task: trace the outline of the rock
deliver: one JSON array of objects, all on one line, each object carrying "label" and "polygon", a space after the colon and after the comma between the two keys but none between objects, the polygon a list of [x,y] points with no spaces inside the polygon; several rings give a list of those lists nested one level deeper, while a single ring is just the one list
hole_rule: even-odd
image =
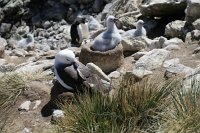
[{"label": "rock", "polygon": [[194,50],[193,54],[199,54],[200,52],[200,47],[198,47]]},{"label": "rock", "polygon": [[15,64],[13,63],[8,63],[10,64],[5,63],[5,64],[0,65],[0,72],[4,73],[13,71],[15,68]]},{"label": "rock", "polygon": [[187,75],[193,73],[194,71],[195,70],[191,68],[179,63],[179,59],[177,58],[169,60],[168,60],[164,62],[163,67],[167,68],[166,69],[165,73],[165,77],[168,78],[172,77],[174,75],[179,74],[183,74]]},{"label": "rock", "polygon": [[11,56],[24,57],[26,57],[24,56],[28,53],[24,50],[22,49],[15,49],[11,51],[13,52],[9,55]]},{"label": "rock", "polygon": [[33,109],[37,109],[40,104],[41,104],[41,100],[37,100],[34,102],[35,104],[33,108]]},{"label": "rock", "polygon": [[15,72],[20,73],[35,73],[39,71],[44,70],[46,68],[52,68],[50,67],[54,64],[54,60],[41,60],[43,61],[32,62],[28,62],[21,64],[17,66],[16,65],[16,69]]},{"label": "rock", "polygon": [[103,4],[104,0],[94,0],[93,9],[93,11],[97,13],[100,12],[103,7]]},{"label": "rock", "polygon": [[128,30],[133,29],[137,28],[136,27],[137,18],[132,16],[128,17],[128,16],[124,17],[119,18],[118,22],[117,20],[117,27],[120,29]]},{"label": "rock", "polygon": [[151,16],[156,17],[169,15],[173,15],[175,13],[182,13],[186,7],[186,0],[177,0],[175,1],[171,0],[173,1],[165,0],[145,0],[142,4],[140,9],[141,13],[145,16]]},{"label": "rock", "polygon": [[87,63],[86,66],[90,69],[93,74],[97,74],[100,78],[109,82],[110,80],[110,79],[98,66],[93,63]]},{"label": "rock", "polygon": [[0,45],[0,58],[3,58],[5,55],[5,46],[1,44]]},{"label": "rock", "polygon": [[163,49],[170,51],[175,50],[180,50],[181,49],[180,46],[179,46],[175,44],[171,44],[167,46]]},{"label": "rock", "polygon": [[150,50],[155,49],[159,49],[163,48],[164,43],[167,41],[167,38],[166,38],[162,36],[161,37],[155,38],[153,39],[155,40],[149,40],[149,48]]},{"label": "rock", "polygon": [[31,130],[25,127],[22,131],[21,133],[32,133]]},{"label": "rock", "polygon": [[115,71],[113,72],[112,72],[107,76],[111,79],[115,79],[119,78],[121,74],[119,73],[121,72]]},{"label": "rock", "polygon": [[45,21],[43,25],[44,29],[47,29],[51,27],[52,25],[50,21]]},{"label": "rock", "polygon": [[61,110],[57,110],[59,109],[55,110],[54,110],[52,114],[52,120],[55,121],[59,119],[60,118],[64,117],[64,112]]},{"label": "rock", "polygon": [[170,22],[170,23],[166,25],[165,31],[165,35],[174,38],[172,37],[176,37],[183,38],[185,35],[184,28],[186,24],[186,21],[176,20],[172,22]]},{"label": "rock", "polygon": [[79,56],[81,51],[81,48],[79,47],[68,47],[70,48],[66,48],[73,51],[75,55],[75,56]]},{"label": "rock", "polygon": [[140,79],[141,79],[147,76],[152,74],[152,71],[150,71],[142,69],[133,69],[132,73],[135,78]]},{"label": "rock", "polygon": [[200,18],[199,9],[200,11],[200,1],[198,0],[187,0],[187,6],[185,10],[185,15],[186,13],[185,20],[190,23],[195,21],[196,19]]},{"label": "rock", "polygon": [[169,39],[171,40],[165,40],[164,44],[163,42],[163,47],[165,47],[169,45],[173,45],[171,44],[175,45],[179,45],[185,43],[181,40],[183,39],[175,38],[177,37],[173,38]]},{"label": "rock", "polygon": [[184,78],[182,85],[183,83],[182,91],[181,89],[182,94],[185,94],[192,91],[192,92],[196,92],[199,91],[200,77],[199,70],[195,70],[197,71],[192,74],[185,77],[185,80]]},{"label": "rock", "polygon": [[197,20],[192,23],[192,24],[196,30],[200,30],[200,19],[197,19]]},{"label": "rock", "polygon": [[109,50],[105,52],[96,51],[92,51],[90,48],[91,45],[87,45],[87,44],[82,47],[79,58],[79,61],[86,65],[88,63],[93,63],[102,69],[103,72],[107,73],[115,70],[120,67],[123,63],[124,62],[123,49],[121,44],[118,45],[118,46],[111,50]]},{"label": "rock", "polygon": [[0,66],[6,64],[8,62],[4,59],[0,59]]},{"label": "rock", "polygon": [[169,55],[169,51],[162,49],[154,49],[150,51],[145,55],[143,56],[137,61],[136,61],[135,65],[135,69],[139,69],[142,68],[140,69],[150,70],[150,71],[155,69],[161,67],[161,66],[164,61],[168,56]]},{"label": "rock", "polygon": [[25,35],[29,33],[30,31],[30,27],[28,26],[19,26],[21,27],[17,28],[16,33],[18,33],[20,35]]},{"label": "rock", "polygon": [[0,37],[0,46],[2,46],[3,44],[4,47],[7,46],[7,41],[3,38]]},{"label": "rock", "polygon": [[20,105],[18,109],[19,111],[23,111],[28,112],[30,108],[31,102],[32,101],[26,101],[24,102]]},{"label": "rock", "polygon": [[179,58],[175,58],[173,59],[167,60],[163,63],[163,67],[167,68],[171,66],[173,66],[179,64],[180,61]]},{"label": "rock", "polygon": [[200,39],[200,30],[194,30],[192,31],[187,33],[185,40],[185,42],[190,44],[194,43],[198,43]]},{"label": "rock", "polygon": [[0,30],[1,33],[8,33],[9,32],[11,28],[11,24],[7,23],[1,23]]},{"label": "rock", "polygon": [[134,53],[146,48],[147,46],[145,40],[144,41],[143,37],[137,37],[133,38],[129,37],[123,37],[121,42],[123,47],[123,51],[126,52],[132,52]]},{"label": "rock", "polygon": [[135,60],[137,60],[148,53],[149,52],[138,52],[132,55],[133,56]]}]

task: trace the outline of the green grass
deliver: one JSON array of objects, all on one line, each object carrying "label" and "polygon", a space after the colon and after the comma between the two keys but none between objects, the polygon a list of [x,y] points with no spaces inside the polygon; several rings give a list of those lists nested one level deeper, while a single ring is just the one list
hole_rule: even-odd
[{"label": "green grass", "polygon": [[65,117],[57,122],[59,127],[59,132],[90,133],[118,133],[141,132],[155,132],[159,128],[161,123],[163,122],[162,117],[162,113],[165,112],[170,105],[171,92],[173,91],[175,85],[177,85],[176,82],[162,82],[158,79],[145,79],[144,81],[133,84],[131,80],[127,82],[123,81],[122,82],[120,87],[116,94],[112,97],[109,95],[96,92],[91,96],[84,94],[75,99],[75,103],[73,104],[64,105],[63,109],[65,112]]}]

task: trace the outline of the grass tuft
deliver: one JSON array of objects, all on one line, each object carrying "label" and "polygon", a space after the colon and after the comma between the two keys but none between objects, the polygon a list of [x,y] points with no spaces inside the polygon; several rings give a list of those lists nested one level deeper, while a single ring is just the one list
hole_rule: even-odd
[{"label": "grass tuft", "polygon": [[113,95],[112,99],[108,94],[101,95],[103,94],[96,92],[91,96],[85,94],[76,99],[74,104],[63,105],[63,109],[65,112],[65,117],[57,122],[60,128],[59,132],[71,132],[94,133],[115,133],[138,132],[154,132],[158,127],[161,121],[161,114],[169,105],[170,92],[172,91],[175,82],[161,82],[157,79],[145,79],[144,81],[136,83],[129,81],[122,81],[120,88],[114,97]]}]

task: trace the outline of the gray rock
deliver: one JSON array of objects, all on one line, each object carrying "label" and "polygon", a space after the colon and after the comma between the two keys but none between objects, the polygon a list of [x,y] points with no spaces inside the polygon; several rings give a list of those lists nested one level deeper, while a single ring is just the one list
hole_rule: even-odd
[{"label": "gray rock", "polygon": [[169,60],[168,60],[164,62],[163,67],[166,68],[165,75],[166,78],[169,78],[173,76],[174,75],[179,74],[183,74],[188,75],[194,72],[194,69],[191,68],[179,63],[179,59],[177,58]]},{"label": "gray rock", "polygon": [[150,50],[155,49],[159,49],[163,48],[164,43],[167,41],[167,38],[166,38],[162,36],[161,37],[155,38],[153,39],[155,40],[149,40],[149,46],[148,46]]},{"label": "gray rock", "polygon": [[200,19],[197,19],[197,20],[192,23],[192,24],[196,30],[200,30]]},{"label": "gray rock", "polygon": [[143,56],[137,61],[136,62],[134,67],[136,68],[134,69],[141,69],[150,70],[150,71],[155,69],[161,67],[164,61],[168,56],[169,55],[169,51],[162,49],[154,49],[150,51],[145,55]]},{"label": "gray rock", "polygon": [[0,46],[7,46],[8,45],[6,40],[5,39],[0,37]]},{"label": "gray rock", "polygon": [[22,49],[15,49],[11,51],[13,52],[9,55],[12,56],[25,57],[25,55],[28,53],[24,50]]},{"label": "gray rock", "polygon": [[157,16],[155,17],[162,16],[171,15],[175,13],[176,12],[183,12],[186,6],[186,0],[175,0],[177,1],[172,0],[168,1],[170,0],[145,0],[142,4],[140,9],[141,13],[145,16]]},{"label": "gray rock", "polygon": [[199,54],[200,52],[200,47],[198,47],[194,50],[193,54]]},{"label": "gray rock", "polygon": [[200,1],[198,0],[187,0],[187,6],[185,11],[186,17],[185,15],[185,20],[190,23],[195,21],[196,19],[200,18],[199,9],[200,11]]},{"label": "gray rock", "polygon": [[200,39],[200,30],[194,30],[192,31],[187,33],[186,37],[185,38],[185,42],[190,44],[194,43],[198,43]]},{"label": "gray rock", "polygon": [[55,110],[54,110],[52,114],[52,120],[55,121],[59,119],[60,118],[64,117],[64,112],[61,110],[57,110],[59,109]]},{"label": "gray rock", "polygon": [[120,72],[116,71],[112,72],[107,76],[111,79],[116,79],[120,77],[121,76]]},{"label": "gray rock", "polygon": [[148,53],[149,52],[140,52],[140,51],[132,55],[133,56],[135,60],[137,60]]},{"label": "gray rock", "polygon": [[5,55],[5,46],[0,44],[0,58],[3,58]]},{"label": "gray rock", "polygon": [[180,50],[181,49],[180,46],[173,44],[171,44],[167,46],[163,49],[170,51],[176,50]]},{"label": "gray rock", "polygon": [[41,100],[38,100],[34,101],[35,105],[34,104],[33,110],[39,108],[37,107],[41,104]]},{"label": "gray rock", "polygon": [[135,77],[138,79],[141,79],[147,76],[152,74],[152,71],[150,71],[142,69],[133,69],[132,73],[134,76]]},{"label": "gray rock", "polygon": [[11,24],[7,23],[1,23],[0,30],[1,33],[8,33],[11,29]]},{"label": "gray rock", "polygon": [[171,38],[170,40],[166,40],[163,44],[163,47],[165,47],[169,45],[180,45],[184,43],[181,39],[174,37],[176,38]]},{"label": "gray rock", "polygon": [[30,31],[30,27],[28,26],[19,26],[21,27],[17,28],[16,33],[18,33],[20,35],[25,35],[29,33]]},{"label": "gray rock", "polygon": [[165,35],[174,38],[172,37],[176,37],[183,38],[185,36],[184,29],[184,27],[186,23],[186,21],[176,20],[172,22],[170,22],[170,23],[166,25],[165,31]]},{"label": "gray rock", "polygon": [[52,64],[53,66],[54,60],[41,60],[43,61],[32,62],[28,62],[21,64],[17,66],[16,65],[16,69],[15,72],[20,73],[35,73],[39,71],[42,71],[47,68],[51,68]]},{"label": "gray rock", "polygon": [[47,29],[51,27],[52,25],[53,24],[49,21],[45,21],[43,25],[44,29]]},{"label": "gray rock", "polygon": [[110,78],[100,69],[102,68],[100,68],[96,65],[93,63],[87,63],[86,66],[87,67],[91,70],[92,73],[96,74],[102,79],[108,81],[110,81]]},{"label": "gray rock", "polygon": [[31,101],[26,101],[24,102],[20,105],[18,109],[19,111],[23,111],[28,112],[30,109]]},{"label": "gray rock", "polygon": [[134,53],[146,48],[147,46],[146,41],[142,38],[144,37],[137,37],[133,38],[129,37],[123,37],[121,42],[123,47],[123,51],[130,52],[134,52]]}]

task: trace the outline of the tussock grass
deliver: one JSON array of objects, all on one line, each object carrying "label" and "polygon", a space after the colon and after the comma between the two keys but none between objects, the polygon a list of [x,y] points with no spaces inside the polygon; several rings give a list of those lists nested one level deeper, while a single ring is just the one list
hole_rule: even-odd
[{"label": "tussock grass", "polygon": [[7,118],[7,113],[8,115],[10,111],[10,107],[12,107],[21,93],[26,89],[26,86],[25,82],[22,77],[17,74],[13,74],[15,73],[7,75],[0,79],[0,131],[2,130],[5,125]]},{"label": "tussock grass", "polygon": [[200,122],[199,124],[200,116],[200,90],[199,86],[191,86],[196,88],[192,88],[190,89],[192,90],[187,93],[183,94],[179,92],[172,93],[172,100],[173,104],[169,107],[167,114],[163,114],[165,115],[162,117],[166,117],[166,123],[162,125],[162,132],[165,133],[171,132],[186,133],[196,133],[200,132]]},{"label": "tussock grass", "polygon": [[163,113],[170,104],[170,95],[174,87],[175,82],[161,82],[157,79],[145,79],[143,82],[133,83],[131,80],[127,81],[122,81],[120,88],[116,94],[111,98],[108,94],[104,94],[96,92],[91,96],[89,96],[86,94],[79,96],[82,98],[77,98],[74,104],[66,105],[63,106],[63,110],[65,111],[65,117],[57,122],[58,126],[60,127],[59,132],[66,132],[97,133],[118,133],[141,132],[155,132],[158,128],[162,120],[161,114]]},{"label": "tussock grass", "polygon": [[12,112],[12,107],[15,103],[18,98],[23,92],[25,90],[29,87],[29,83],[36,80],[39,81],[47,81],[54,78],[51,76],[45,76],[42,74],[42,70],[37,72],[33,74],[27,73],[14,73],[5,74],[0,80],[0,132],[2,131],[4,126],[5,126],[8,116],[9,118],[9,113]]}]

